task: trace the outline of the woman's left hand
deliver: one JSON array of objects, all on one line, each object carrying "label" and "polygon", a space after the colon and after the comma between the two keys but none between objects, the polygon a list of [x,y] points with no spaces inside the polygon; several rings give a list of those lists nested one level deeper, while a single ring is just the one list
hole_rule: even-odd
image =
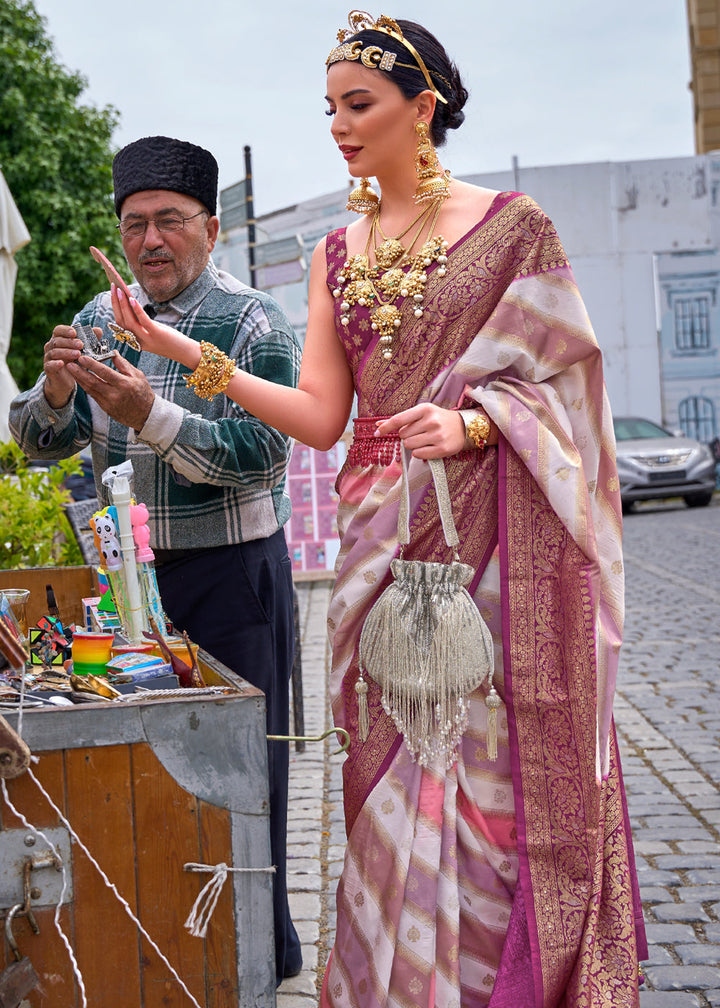
[{"label": "woman's left hand", "polygon": [[198,343],[169,326],[158,322],[148,316],[135,298],[127,296],[119,286],[111,283],[111,301],[117,323],[123,329],[133,334],[143,349],[194,368],[199,360],[200,349]]},{"label": "woman's left hand", "polygon": [[464,448],[466,435],[463,420],[458,411],[444,408],[431,403],[422,403],[395,415],[387,420],[377,423],[378,434],[385,435],[395,432],[399,435],[405,447],[412,451],[413,456],[420,459],[441,458],[456,454]]}]

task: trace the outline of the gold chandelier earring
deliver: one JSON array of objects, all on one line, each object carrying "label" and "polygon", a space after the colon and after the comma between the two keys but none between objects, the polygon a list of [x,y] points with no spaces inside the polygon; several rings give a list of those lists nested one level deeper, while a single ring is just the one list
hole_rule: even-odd
[{"label": "gold chandelier earring", "polygon": [[417,148],[415,161],[418,183],[414,198],[416,204],[449,198],[450,194],[448,175],[442,168],[430,136],[428,123],[419,120],[415,127],[417,135]]},{"label": "gold chandelier earring", "polygon": [[379,199],[377,195],[371,187],[368,178],[363,177],[359,186],[352,190],[349,195],[346,209],[361,214],[373,214],[377,211],[379,204]]}]

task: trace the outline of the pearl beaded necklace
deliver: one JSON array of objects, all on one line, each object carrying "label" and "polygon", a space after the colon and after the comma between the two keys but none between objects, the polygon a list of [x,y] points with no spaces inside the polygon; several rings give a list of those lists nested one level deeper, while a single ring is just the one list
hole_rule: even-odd
[{"label": "pearl beaded necklace", "polygon": [[[373,217],[364,253],[347,258],[338,277],[338,285],[333,291],[333,296],[341,301],[341,324],[346,327],[350,324],[350,310],[354,305],[375,307],[371,315],[371,329],[379,334],[379,344],[382,357],[391,361],[393,341],[402,323],[399,301],[409,297],[413,298],[413,314],[417,319],[423,316],[424,289],[427,281],[427,268],[434,262],[438,262],[438,274],[443,277],[446,272],[448,242],[439,235],[433,235],[442,200],[438,200],[429,206],[396,238],[385,238],[379,225],[379,206]],[[429,236],[415,256],[410,255],[424,228],[427,217],[433,211]],[[408,248],[404,247],[400,240],[417,222],[418,228]],[[370,265],[369,250],[372,242],[376,265]],[[383,240],[378,246],[376,235],[378,230]]]}]

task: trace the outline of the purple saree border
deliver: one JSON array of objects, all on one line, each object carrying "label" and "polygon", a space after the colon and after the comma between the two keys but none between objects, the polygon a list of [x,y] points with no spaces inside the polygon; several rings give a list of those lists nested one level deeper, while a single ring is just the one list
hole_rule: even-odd
[{"label": "purple saree border", "polygon": [[498,534],[496,533],[489,543],[485,552],[468,587],[469,593],[473,596],[492,556],[498,544]]},{"label": "purple saree border", "polygon": [[[517,722],[514,710],[509,605],[507,501],[507,443],[501,434],[498,445],[498,533],[501,591],[501,607],[505,704],[508,723],[509,743],[515,808],[519,873],[511,920],[518,925],[525,926],[525,933],[517,934],[517,928],[509,927],[498,973],[489,1008],[503,1008],[517,1002],[508,999],[516,999],[518,985],[534,989],[535,1004],[543,1005],[543,986],[534,902],[531,898],[524,899],[523,893],[532,894],[532,888],[527,849],[526,823],[521,778]],[[513,945],[529,947],[531,959],[529,963],[531,980],[523,985],[517,974],[519,963]],[[504,969],[502,964],[508,959],[513,963],[512,970]],[[518,904],[524,904],[522,913],[515,913]],[[530,1004],[522,1008],[533,1008]]]},{"label": "purple saree border", "polygon": [[615,743],[615,750],[617,754],[617,771],[620,784],[624,826],[629,858],[632,898],[635,921],[635,930],[638,958],[639,962],[646,960],[649,954],[645,924],[634,852],[634,846],[629,817],[629,813],[620,757],[620,753],[615,724],[613,719],[611,727]]}]

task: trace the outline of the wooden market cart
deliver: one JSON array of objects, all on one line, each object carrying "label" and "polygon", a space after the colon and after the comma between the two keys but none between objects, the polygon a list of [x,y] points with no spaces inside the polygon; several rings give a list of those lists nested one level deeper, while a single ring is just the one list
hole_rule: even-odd
[{"label": "wooden market cart", "polygon": [[[202,1008],[273,1008],[275,987],[265,705],[263,694],[201,650],[198,661],[207,684],[228,687],[223,694],[87,703],[77,706],[23,710],[22,736],[38,760],[30,769]],[[10,802],[29,824],[44,832],[60,852],[67,869],[68,887],[62,901],[59,921],[73,948],[86,990],[87,1003],[94,1008],[185,1008],[193,1003],[126,912],[28,772],[6,783]],[[71,962],[53,921],[63,876],[51,867],[31,869],[32,909],[40,931],[35,935],[26,916],[15,915],[11,932],[21,954],[29,958],[41,982],[26,998],[32,1008],[78,1008],[82,1004]],[[30,625],[46,611],[45,585],[52,584],[60,612],[67,621],[82,619],[81,598],[94,593],[92,567],[0,572],[0,585],[31,588]],[[47,851],[47,844],[20,821],[0,794],[0,916],[23,900],[23,869],[27,859]],[[229,873],[204,939],[191,936],[183,925],[198,894],[211,875],[184,870],[191,863],[254,869]],[[7,721],[16,728],[18,715],[2,711]],[[5,965],[14,958],[5,940]]]}]

